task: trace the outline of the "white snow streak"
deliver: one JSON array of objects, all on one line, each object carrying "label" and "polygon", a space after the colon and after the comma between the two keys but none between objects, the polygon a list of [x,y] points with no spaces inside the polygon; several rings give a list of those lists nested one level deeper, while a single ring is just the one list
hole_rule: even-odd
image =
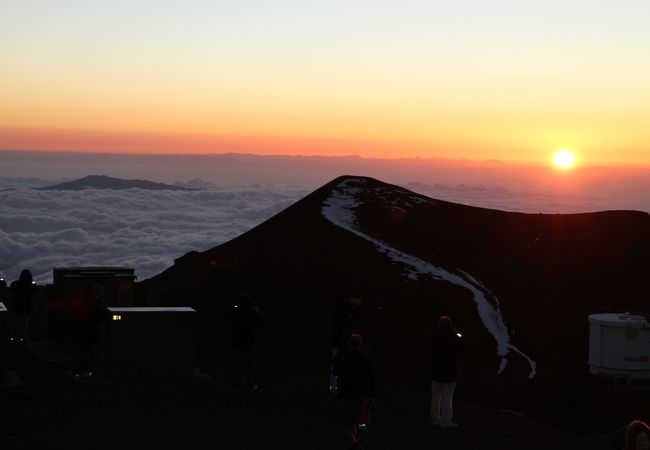
[{"label": "white snow streak", "polygon": [[501,314],[498,298],[491,293],[484,285],[475,278],[460,270],[455,274],[412,255],[403,252],[378,239],[371,237],[356,228],[356,222],[355,209],[362,204],[356,197],[363,189],[352,185],[362,185],[366,181],[362,179],[348,179],[333,190],[332,195],[324,202],[322,213],[327,220],[340,227],[372,243],[382,253],[386,254],[389,258],[403,266],[403,273],[408,279],[417,280],[419,276],[431,276],[436,279],[443,280],[466,289],[470,291],[476,304],[479,316],[487,330],[496,339],[497,355],[501,358],[499,374],[507,367],[508,355],[512,350],[526,359],[530,367],[529,378],[534,378],[536,374],[536,362],[523,353],[511,343],[508,328]]}]

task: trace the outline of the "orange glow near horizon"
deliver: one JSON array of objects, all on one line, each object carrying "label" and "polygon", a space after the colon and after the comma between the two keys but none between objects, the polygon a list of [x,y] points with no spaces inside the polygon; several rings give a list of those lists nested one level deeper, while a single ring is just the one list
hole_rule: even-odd
[{"label": "orange glow near horizon", "polygon": [[[28,128],[0,128],[0,150],[49,151],[152,154],[194,154],[245,153],[263,155],[324,156],[348,156],[355,155],[367,158],[398,159],[423,158],[463,159],[476,161],[497,160],[508,162],[516,162],[542,164],[546,158],[542,145],[532,145],[523,153],[515,141],[507,146],[499,146],[496,142],[465,140],[432,143],[394,140],[377,140],[357,138],[329,138],[286,136],[251,136],[169,133],[148,133],[136,131],[116,131]],[[616,161],[608,160],[605,150],[594,151],[591,159],[581,157],[581,164],[649,167],[650,162],[639,158],[620,158]],[[556,168],[563,166],[554,161]]]},{"label": "orange glow near horizon", "polygon": [[[207,135],[203,134],[120,132],[85,130],[66,130],[32,129],[9,130],[0,128],[0,138],[7,150],[89,152],[118,153],[175,154],[246,153],[264,155],[327,156],[346,156],[355,155],[387,158],[416,157],[429,151],[425,144],[384,141],[369,141],[357,139],[323,139],[308,137]],[[447,146],[445,148],[455,153],[455,149]]]},{"label": "orange glow near horizon", "polygon": [[3,67],[0,89],[0,150],[40,150],[137,153],[244,153],[337,156],[354,154],[370,158],[438,158],[548,163],[548,150],[566,145],[580,150],[580,164],[650,165],[650,88],[650,60],[638,56],[650,53],[649,3],[636,0],[625,2],[592,2],[586,15],[583,3],[557,0],[535,3],[505,1],[490,2],[470,1],[471,7],[448,0],[412,3],[331,0],[327,2],[226,2],[182,1],[44,2],[24,0],[3,5],[0,20]]},{"label": "orange glow near horizon", "polygon": [[[457,155],[462,153],[462,149],[453,143],[440,143],[430,144],[420,142],[355,138],[327,138],[292,136],[254,136],[166,133],[146,133],[135,131],[123,131],[117,132],[93,130],[21,129],[10,129],[0,128],[0,139],[6,150],[31,150],[84,152],[193,154],[214,153],[249,153],[262,155],[339,156],[356,155],[366,157],[397,159],[401,158],[434,157],[443,157],[448,154]],[[469,156],[481,157],[468,151]]]}]

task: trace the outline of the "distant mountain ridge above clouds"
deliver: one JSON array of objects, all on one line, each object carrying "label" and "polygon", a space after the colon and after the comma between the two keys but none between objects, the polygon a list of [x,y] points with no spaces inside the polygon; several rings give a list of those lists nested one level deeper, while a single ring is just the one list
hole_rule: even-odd
[{"label": "distant mountain ridge above clouds", "polygon": [[90,175],[80,179],[61,183],[51,186],[36,188],[40,190],[69,190],[104,189],[111,189],[115,190],[130,189],[134,188],[146,190],[166,190],[189,191],[195,191],[200,189],[179,186],[137,179],[124,179],[116,178],[104,175]]},{"label": "distant mountain ridge above clouds", "polygon": [[580,167],[569,173],[558,174],[546,164],[532,166],[524,164],[436,159],[368,159],[357,157],[306,157],[223,154],[217,155],[161,155],[93,154],[50,152],[9,152],[0,150],[0,187],[42,187],[48,184],[20,185],[15,186],[2,180],[3,176],[50,178],[53,184],[80,178],[100,170],[106,174],[125,179],[143,178],[172,184],[181,179],[181,187],[203,187],[182,184],[187,180],[198,178],[221,188],[248,186],[254,184],[265,186],[297,186],[312,191],[343,173],[356,173],[399,185],[417,182],[419,186],[408,187],[425,195],[454,202],[498,209],[536,213],[566,213],[609,210],[633,210],[650,211],[650,168],[614,167]]}]

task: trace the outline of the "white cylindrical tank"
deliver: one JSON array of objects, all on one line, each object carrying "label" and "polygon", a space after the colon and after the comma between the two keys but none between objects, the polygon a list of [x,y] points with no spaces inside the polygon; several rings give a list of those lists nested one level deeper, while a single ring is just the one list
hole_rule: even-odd
[{"label": "white cylindrical tank", "polygon": [[588,316],[589,326],[589,360],[590,372],[599,375],[641,379],[650,377],[650,325],[643,315],[605,313],[603,314],[593,314]]}]

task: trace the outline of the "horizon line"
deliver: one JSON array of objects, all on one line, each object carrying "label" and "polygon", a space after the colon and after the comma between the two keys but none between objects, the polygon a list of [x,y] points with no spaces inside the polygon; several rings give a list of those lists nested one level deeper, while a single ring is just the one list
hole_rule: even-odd
[{"label": "horizon line", "polygon": [[[88,155],[97,155],[151,157],[215,157],[234,156],[272,159],[277,158],[316,159],[326,159],[335,160],[356,159],[364,161],[436,162],[447,163],[484,164],[497,164],[523,166],[550,166],[549,161],[539,160],[509,160],[492,158],[486,159],[474,159],[462,157],[432,156],[393,157],[365,156],[358,154],[339,155],[274,153],[268,154],[249,152],[207,152],[197,153],[161,152],[144,152],[114,151],[100,150],[102,151],[67,149],[40,149],[0,148],[0,153],[31,153],[77,155],[81,154]],[[574,170],[589,168],[614,168],[637,169],[641,170],[650,169],[650,165],[630,163],[595,162],[579,164]]]}]

